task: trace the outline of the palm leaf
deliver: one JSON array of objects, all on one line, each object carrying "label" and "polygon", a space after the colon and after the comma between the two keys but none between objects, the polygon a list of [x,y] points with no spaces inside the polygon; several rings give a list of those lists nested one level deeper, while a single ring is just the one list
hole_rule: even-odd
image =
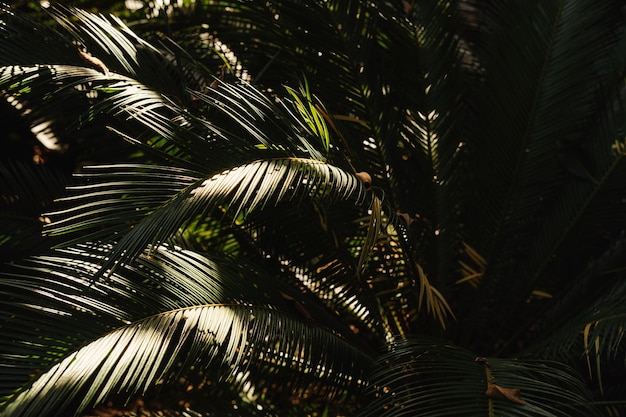
[{"label": "palm leaf", "polygon": [[[565,361],[574,364],[585,362],[589,378],[598,386],[601,395],[606,388],[615,385],[611,376],[607,377],[608,369],[624,352],[624,329],[626,325],[626,311],[623,306],[623,299],[626,287],[620,278],[624,270],[623,266],[618,268],[601,272],[594,271],[588,275],[595,277],[594,282],[589,282],[582,297],[574,297],[572,293],[562,297],[563,301],[559,303],[545,315],[546,319],[542,321],[543,327],[539,327],[542,337],[525,353],[528,355],[540,353],[544,357]],[[572,304],[576,299],[579,310],[577,314],[571,315],[571,308],[566,315],[561,309]],[[620,256],[620,263],[623,263],[621,247],[615,247],[613,255]],[[605,277],[611,284],[607,285],[598,280]],[[587,281],[586,277],[579,280],[581,283]],[[559,317],[558,326],[554,320]],[[583,288],[576,288],[577,293]],[[582,304],[585,308],[579,309]]]},{"label": "palm leaf", "polygon": [[[310,139],[314,136],[302,121],[283,104],[278,105],[267,96],[252,86],[220,83],[208,94],[184,91],[197,102],[212,105],[205,116],[203,106],[193,113],[175,103],[176,99],[134,79],[118,74],[103,74],[95,69],[72,66],[56,65],[57,66],[9,67],[3,68],[0,82],[22,108],[27,109],[33,124],[45,125],[56,134],[67,122],[72,130],[90,126],[90,131],[102,123],[134,144],[139,145],[150,152],[185,167],[206,171],[216,171],[231,165],[260,158],[283,156],[311,157],[317,160],[326,160]],[[211,157],[216,153],[228,156],[223,159]],[[61,102],[66,104],[59,111]]]},{"label": "palm leaf", "polygon": [[[2,411],[2,415],[59,415],[63,413],[77,413],[104,400],[114,392],[127,392],[128,398],[144,392],[156,384],[169,383],[192,366],[203,369],[208,380],[224,380],[240,388],[249,381],[258,388],[280,381],[286,389],[293,391],[324,388],[326,395],[357,387],[369,359],[346,343],[332,335],[316,328],[304,329],[279,311],[251,306],[225,305],[207,305],[165,312],[139,321],[118,329],[70,354],[37,379],[30,388],[13,399]],[[316,382],[306,385],[297,377],[304,374],[314,374]],[[321,349],[312,344],[312,340],[322,340]],[[275,333],[269,336],[265,331],[271,326]],[[255,374],[254,380],[247,379],[249,374]]]},{"label": "palm leaf", "polygon": [[[327,201],[346,200],[362,201],[366,196],[360,182],[353,176],[335,167],[309,160],[289,158],[255,162],[232,169],[180,188],[175,195],[153,212],[146,216],[121,239],[103,268],[103,273],[116,263],[123,263],[134,257],[150,244],[164,241],[191,219],[209,214],[214,208],[223,207],[226,216],[233,222],[249,212],[284,201],[296,201],[305,197],[322,198]],[[80,201],[93,199],[93,195],[77,195],[75,207],[51,214],[53,218],[59,215],[72,220],[71,224],[98,229],[97,235],[101,235],[100,226],[106,225],[114,231],[123,225],[128,229],[127,218],[115,212],[109,214],[97,209],[90,209],[91,203]],[[98,175],[103,180],[100,187],[106,190],[113,185],[114,189],[106,194],[118,194],[124,204],[123,195],[142,188],[132,183],[110,184],[107,171],[117,174],[114,167],[103,167],[105,172]],[[69,232],[64,225],[65,221],[61,220],[58,225],[53,223],[48,230],[52,234]],[[134,208],[131,204],[129,212],[135,217]],[[144,202],[143,197],[138,201],[142,209]],[[103,194],[99,192],[96,197],[101,198]]]},{"label": "palm leaf", "polygon": [[[0,362],[5,380],[2,384],[19,382],[22,387],[38,372],[51,366],[84,343],[131,322],[165,311],[199,305],[223,303],[264,306],[290,313],[294,319],[311,324],[310,320],[301,316],[287,297],[305,307],[316,325],[346,337],[353,346],[368,350],[348,329],[337,322],[333,314],[317,305],[313,298],[302,293],[249,265],[240,259],[206,255],[163,247],[156,248],[110,276],[105,283],[94,283],[90,277],[95,273],[110,247],[83,245],[38,256],[3,268],[0,291],[5,300],[0,310],[3,322],[2,329],[12,337],[2,338]],[[1,391],[0,396],[5,400],[14,395],[13,390]]]},{"label": "palm leaf", "polygon": [[[570,368],[555,362],[525,361],[484,358],[479,358],[464,349],[415,337],[396,339],[389,347],[389,351],[378,358],[371,376],[371,400],[360,415],[367,416],[373,415],[392,416],[398,415],[459,416],[493,416],[497,415],[518,416],[580,416],[599,415],[588,406],[590,396],[583,384]],[[500,388],[521,389],[521,398],[525,404],[510,400],[492,398],[486,395],[488,384],[495,384]]]},{"label": "palm leaf", "polygon": [[[128,79],[120,74],[136,75],[139,68],[139,84],[150,85],[169,97],[190,100],[190,96],[184,92],[189,82],[180,81],[180,72],[168,66],[170,59],[165,51],[160,51],[140,39],[116,18],[107,19],[76,9],[50,9],[62,29],[58,30],[42,22],[29,19],[22,13],[6,13],[1,17],[9,23],[0,43],[6,59],[1,66],[19,64],[32,69],[27,77],[47,79],[61,73],[59,79],[69,83],[68,88],[45,88],[44,83],[37,84],[42,90],[35,89],[33,94],[24,94],[29,88],[25,86],[20,92],[18,101],[26,119],[30,120],[34,130],[38,125],[47,129],[37,134],[47,147],[70,142],[73,150],[81,146],[80,135],[75,135],[77,127],[82,127],[84,136],[91,138],[90,145],[96,142],[95,137],[107,136],[104,131],[97,132],[98,123],[94,123],[94,118],[102,123],[102,119],[87,111],[96,98],[102,98],[105,90],[97,90],[105,84],[117,84],[112,80],[106,80],[108,74],[103,74],[103,69],[93,64],[94,60],[106,61],[106,68],[119,73],[114,76],[123,86]],[[44,67],[39,72],[34,67],[41,64],[49,69],[51,63],[68,64],[72,69],[62,66],[48,72]],[[5,69],[4,73],[15,71],[15,75],[25,71],[17,68]],[[87,47],[88,52],[78,52],[82,47]],[[60,100],[64,105],[59,107],[56,100]],[[79,81],[79,77],[84,77],[84,84]],[[67,130],[75,134],[68,137]],[[81,67],[85,70],[80,73],[77,67]],[[70,73],[63,76],[64,69]],[[85,56],[93,56],[86,61]]]},{"label": "palm leaf", "polygon": [[[288,381],[287,390],[305,390],[313,387],[296,380],[299,373],[312,373],[326,391],[325,395],[358,386],[358,369],[364,370],[369,360],[359,352],[330,334],[314,328],[304,331],[300,325],[294,326],[289,318],[279,312],[251,306],[223,305],[209,305],[165,312],[139,321],[114,331],[72,353],[36,380],[31,388],[18,396],[3,410],[3,415],[60,415],[77,412],[101,402],[114,392],[126,391],[129,397],[145,391],[157,383],[167,383],[191,366],[204,370],[207,380],[222,380],[241,388],[250,378],[259,389],[262,385]],[[332,347],[330,357],[326,349],[318,349],[310,342],[314,339],[323,340],[322,346]],[[273,334],[267,334],[268,325],[274,329]],[[249,376],[241,378],[242,373]]]},{"label": "palm leaf", "polygon": [[204,75],[204,79],[197,80],[186,76],[186,68],[180,67],[182,61],[169,51],[160,49],[140,38],[118,18],[112,15],[107,16],[98,15],[76,8],[65,8],[61,6],[49,8],[49,13],[67,33],[66,37],[72,39],[76,43],[78,48],[86,48],[86,52],[103,61],[109,70],[138,80],[151,87],[164,93],[180,96],[183,101],[189,102],[189,98],[180,95],[187,88],[199,89],[210,83],[210,73]]},{"label": "palm leaf", "polygon": [[[582,219],[594,197],[612,188],[611,181],[596,184],[573,175],[561,147],[588,149],[597,174],[609,172],[616,158],[607,158],[607,152],[619,131],[614,115],[619,108],[608,104],[604,83],[612,80],[619,70],[609,64],[601,70],[592,63],[613,59],[617,37],[615,14],[620,5],[608,2],[588,13],[591,2],[573,0],[557,4],[537,2],[514,13],[510,10],[520,5],[502,3],[486,9],[485,20],[493,29],[494,36],[485,36],[481,41],[479,52],[487,79],[486,90],[495,92],[482,100],[481,112],[490,115],[478,129],[469,131],[488,152],[481,152],[470,169],[477,182],[490,185],[475,191],[477,212],[468,213],[471,220],[470,232],[475,238],[466,242],[486,259],[487,266],[479,292],[479,300],[466,320],[480,323],[481,332],[466,336],[478,345],[492,343],[508,332],[505,327],[513,315],[524,317],[536,307],[525,302],[534,292],[556,284],[549,281],[556,276],[551,269],[568,268],[569,261],[580,255],[568,254],[563,244],[569,242],[571,227]],[[505,61],[497,52],[503,46],[520,52]],[[599,21],[607,22],[597,31],[590,29]],[[523,62],[528,68],[524,71],[513,71]],[[506,315],[493,314],[496,310],[511,313]],[[561,111],[567,102],[568,112]],[[463,322],[460,332],[467,328]],[[515,101],[516,106],[506,105]],[[494,291],[501,295],[494,298]]]},{"label": "palm leaf", "polygon": [[[95,130],[99,136],[104,132],[95,128],[111,125],[115,128],[118,124],[109,115],[124,121],[123,133],[128,135],[147,125],[150,129],[147,134],[144,127],[136,137],[129,136],[133,142],[138,142],[146,136],[145,142],[149,143],[148,148],[164,157],[174,160],[180,165],[197,169],[201,167],[211,167],[211,163],[205,158],[199,157],[215,149],[203,135],[206,130],[206,122],[189,117],[182,116],[181,108],[161,94],[134,80],[121,75],[105,75],[94,69],[81,67],[59,65],[46,67],[3,68],[0,83],[5,85],[9,94],[13,95],[24,109],[32,109],[31,116],[33,123],[48,123],[55,132],[68,127],[72,132],[90,125],[88,132]],[[190,155],[195,155],[198,161],[189,161]],[[133,126],[129,119],[138,122],[138,126]],[[219,134],[217,130],[213,128],[213,134]],[[94,99],[99,99],[95,106]]]}]

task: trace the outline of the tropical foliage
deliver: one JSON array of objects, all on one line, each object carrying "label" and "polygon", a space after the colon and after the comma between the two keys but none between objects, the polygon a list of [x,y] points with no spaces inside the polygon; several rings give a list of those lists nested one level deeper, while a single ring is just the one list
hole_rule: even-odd
[{"label": "tropical foliage", "polygon": [[623,3],[617,0],[381,1],[287,0],[285,1],[74,2],[75,7],[17,2],[0,10],[0,86],[4,154],[0,158],[0,416],[231,415],[615,416],[626,413],[624,328],[626,324],[625,228],[626,36]]}]

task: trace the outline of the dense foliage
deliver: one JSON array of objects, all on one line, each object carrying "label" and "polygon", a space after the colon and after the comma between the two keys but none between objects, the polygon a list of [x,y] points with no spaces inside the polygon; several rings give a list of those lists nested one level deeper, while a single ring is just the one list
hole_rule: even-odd
[{"label": "dense foliage", "polygon": [[214,1],[159,2],[76,1],[74,7],[20,2],[0,7],[0,87],[3,153],[0,164],[0,416],[131,415],[589,416],[626,414],[626,356],[623,337],[626,324],[626,209],[625,9],[618,0],[350,1],[336,0]]}]

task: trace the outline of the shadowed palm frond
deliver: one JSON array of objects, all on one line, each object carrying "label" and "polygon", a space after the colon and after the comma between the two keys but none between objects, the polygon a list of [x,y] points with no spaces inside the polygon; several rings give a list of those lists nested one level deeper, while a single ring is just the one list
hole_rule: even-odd
[{"label": "shadowed palm frond", "polygon": [[[612,182],[620,176],[604,175],[613,171],[616,156],[610,156],[612,146],[623,128],[615,76],[622,71],[612,64],[597,66],[593,62],[616,62],[621,31],[619,18],[621,5],[616,2],[605,3],[591,12],[592,2],[573,0],[558,4],[538,2],[523,8],[515,2],[500,3],[484,10],[484,20],[494,30],[481,39],[477,52],[487,75],[479,110],[490,117],[481,118],[483,124],[470,128],[469,154],[473,154],[470,171],[477,183],[486,184],[473,190],[467,207],[474,206],[463,220],[468,224],[467,233],[476,238],[466,240],[487,262],[479,291],[470,296],[477,299],[463,321],[478,323],[482,331],[469,335],[465,323],[459,323],[460,339],[477,346],[496,345],[513,317],[531,317],[540,302],[527,302],[537,290],[549,293],[551,289],[567,282],[572,258],[584,262],[580,253],[568,252],[576,245],[573,230],[585,224],[584,213],[592,214],[593,201],[613,189]],[[498,52],[504,44],[519,51],[512,60],[502,60]],[[591,177],[582,178],[578,166],[594,172]],[[596,239],[586,231],[574,234],[591,240]],[[504,349],[511,348],[516,341],[511,335]],[[589,156],[589,162],[576,156],[581,153]],[[602,30],[591,29],[602,20]],[[521,65],[527,66],[526,71],[514,71]],[[613,229],[610,220],[603,228]],[[575,269],[585,267],[579,263]]]},{"label": "shadowed palm frond", "polygon": [[399,338],[389,345],[389,350],[378,359],[371,376],[370,396],[371,400],[360,415],[366,416],[426,415],[431,416],[490,416],[494,415],[563,417],[600,415],[589,406],[590,395],[573,370],[557,362],[509,360],[479,357],[464,349],[415,336]]},{"label": "shadowed palm frond", "polygon": [[50,220],[42,216],[42,212],[51,207],[53,199],[63,194],[64,190],[69,178],[57,171],[42,165],[36,165],[31,162],[13,161],[1,161],[0,167],[0,258],[4,261],[15,260],[36,252],[45,250],[53,242],[45,242],[41,234],[44,224]]},{"label": "shadowed palm frond", "polygon": [[[607,378],[606,374],[612,374],[607,369],[613,361],[622,361],[622,355],[626,356],[624,349],[624,329],[626,325],[626,309],[622,306],[626,287],[622,279],[625,269],[624,263],[623,240],[609,250],[594,264],[589,267],[581,277],[577,277],[574,285],[561,295],[550,309],[542,315],[542,319],[537,321],[538,340],[527,350],[527,355],[540,354],[544,357],[560,360],[573,364],[586,363],[589,378],[595,382],[601,392],[616,384],[611,376]],[[578,314],[572,314],[575,308]]]}]

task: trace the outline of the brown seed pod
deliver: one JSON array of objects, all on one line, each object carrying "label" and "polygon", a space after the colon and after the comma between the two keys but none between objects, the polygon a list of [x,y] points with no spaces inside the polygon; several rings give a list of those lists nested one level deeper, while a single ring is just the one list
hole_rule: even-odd
[{"label": "brown seed pod", "polygon": [[370,189],[372,182],[372,178],[370,174],[366,172],[359,172],[355,174],[358,179],[362,182],[366,189]]}]

